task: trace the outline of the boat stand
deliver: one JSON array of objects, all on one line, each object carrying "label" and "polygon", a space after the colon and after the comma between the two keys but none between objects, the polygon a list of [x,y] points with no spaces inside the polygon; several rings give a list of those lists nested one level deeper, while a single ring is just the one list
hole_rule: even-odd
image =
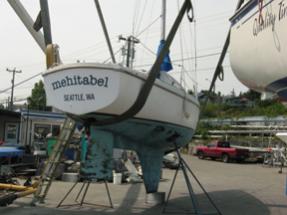
[{"label": "boat stand", "polygon": [[[61,200],[57,206],[57,208],[61,207],[74,206],[83,206],[84,204],[87,205],[97,206],[109,208],[113,208],[113,204],[111,198],[110,193],[107,182],[108,181],[104,180],[105,187],[106,189],[109,202],[110,205],[109,206],[96,204],[92,203],[85,202],[85,200],[89,187],[91,183],[96,183],[95,181],[87,180],[88,181],[84,181],[75,199],[76,204],[69,204],[63,205],[63,203],[70,194],[74,189],[79,182],[78,181],[74,183],[74,184],[66,194],[62,200]],[[80,197],[81,196],[81,197],[80,201],[78,201]],[[82,194],[82,196],[80,195]]]},{"label": "boat stand", "polygon": [[[198,179],[186,162],[182,157],[176,144],[175,145],[176,151],[178,156],[179,162],[178,168],[176,170],[167,198],[162,210],[162,214],[185,214],[206,215],[213,215],[211,214],[218,215],[222,215],[222,214],[219,209],[211,198]],[[193,210],[187,211],[185,210],[181,212],[182,211],[167,211],[167,208],[172,191],[178,174],[179,170],[182,170],[188,190],[192,205]],[[193,190],[193,188],[191,184],[190,179],[188,175],[188,171],[190,173],[193,178],[199,186],[204,193],[208,200],[215,209],[217,211],[214,213],[202,213],[199,206],[197,198]]]}]

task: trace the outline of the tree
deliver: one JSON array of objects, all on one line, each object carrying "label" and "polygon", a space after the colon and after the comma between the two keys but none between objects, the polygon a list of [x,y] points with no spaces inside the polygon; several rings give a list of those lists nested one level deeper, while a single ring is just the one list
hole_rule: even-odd
[{"label": "tree", "polygon": [[41,80],[37,83],[35,83],[34,87],[32,90],[31,95],[28,99],[29,108],[33,110],[51,110],[51,108],[46,106],[46,95],[43,82]]},{"label": "tree", "polygon": [[261,94],[257,92],[250,89],[249,90],[241,95],[244,97],[245,97],[250,100],[255,101],[259,101],[261,96]]}]

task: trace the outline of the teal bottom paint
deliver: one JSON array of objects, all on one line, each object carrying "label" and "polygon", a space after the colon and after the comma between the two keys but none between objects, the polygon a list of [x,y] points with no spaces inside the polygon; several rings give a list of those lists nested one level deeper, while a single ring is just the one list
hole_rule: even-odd
[{"label": "teal bottom paint", "polygon": [[[111,147],[132,150],[137,152],[140,160],[143,172],[143,177],[146,190],[147,193],[152,193],[157,192],[158,186],[160,179],[160,174],[162,166],[162,160],[164,154],[175,149],[175,145],[181,147],[189,143],[192,137],[194,131],[192,129],[172,124],[148,120],[134,119],[130,119],[123,122],[106,126],[93,126],[93,122],[89,121],[91,136],[93,142],[99,144],[96,151],[101,150],[98,154],[100,165],[104,165],[107,166],[103,168],[94,163],[90,163],[91,169],[95,168],[100,168],[100,174],[103,174],[103,177],[109,176],[111,163],[110,160],[110,151]],[[104,172],[104,168],[108,168],[106,172]],[[103,117],[99,116],[99,120]],[[95,169],[91,172],[97,171]]]}]

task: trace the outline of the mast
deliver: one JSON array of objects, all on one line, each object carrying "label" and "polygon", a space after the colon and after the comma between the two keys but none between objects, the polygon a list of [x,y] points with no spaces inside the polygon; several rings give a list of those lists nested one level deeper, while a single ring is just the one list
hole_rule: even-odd
[{"label": "mast", "polygon": [[162,22],[162,27],[161,31],[162,29],[161,35],[161,39],[164,40],[165,40],[166,34],[166,0],[162,0],[162,16],[161,14]]},{"label": "mast", "polygon": [[[161,18],[162,20],[161,35],[160,43],[158,49],[158,54],[160,53],[161,49],[165,46],[166,40],[166,9],[167,9],[166,5],[166,0],[162,0],[162,11]],[[170,59],[169,54],[169,50],[168,52],[164,57],[163,61],[160,67],[160,71],[164,71],[167,72],[171,70],[172,68],[171,60]],[[187,0],[185,1],[189,1],[191,0]]]},{"label": "mast", "polygon": [[112,61],[115,65],[116,61],[112,47],[111,43],[107,29],[104,18],[102,12],[99,1],[97,0],[94,1],[97,9],[100,21],[102,26],[106,41],[108,46]]}]

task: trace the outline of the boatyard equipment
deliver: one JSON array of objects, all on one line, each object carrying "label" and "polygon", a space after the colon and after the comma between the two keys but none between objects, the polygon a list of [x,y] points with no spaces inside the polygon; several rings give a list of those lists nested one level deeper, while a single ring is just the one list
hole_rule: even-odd
[{"label": "boatyard equipment", "polygon": [[[96,183],[99,181],[104,181],[105,187],[107,192],[108,198],[110,205],[109,207],[113,208],[113,206],[108,186],[107,181],[112,178],[112,173],[113,149],[111,144],[101,145],[93,141],[94,132],[92,130],[91,134],[91,138],[83,139],[84,143],[87,143],[87,152],[85,147],[81,148],[86,152],[81,161],[80,176],[64,197],[60,202],[57,207],[66,206],[68,205],[62,205],[65,200],[71,193],[74,189],[80,180],[84,182],[83,183],[79,191],[75,200],[77,203],[73,204],[73,206],[78,205],[82,206],[83,204],[96,205],[96,204],[89,203],[85,202],[86,195],[89,189],[91,183]],[[81,196],[80,202],[77,202],[80,197]]]},{"label": "boatyard equipment", "polygon": [[0,149],[0,163],[4,163],[11,164],[16,161],[17,163],[17,161],[22,159],[25,152],[23,151],[25,150],[20,149],[17,147],[5,147],[1,146]]},{"label": "boatyard equipment", "polygon": [[57,142],[48,160],[40,177],[39,181],[39,185],[32,201],[31,204],[34,205],[38,202],[39,202],[43,203],[46,196],[48,192],[53,180],[55,176],[55,172],[66,147],[67,147],[68,144],[70,139],[71,138],[74,131],[75,127],[76,124],[74,120],[68,117],[67,117],[63,125],[63,127],[57,140]]},{"label": "boatyard equipment", "polygon": [[30,186],[25,186],[10,184],[0,184],[0,190],[3,190],[8,193],[6,193],[3,195],[0,194],[0,207],[5,206],[6,206],[13,203],[16,199],[30,195],[36,192],[38,184],[38,181],[36,181]]},{"label": "boatyard equipment", "polygon": [[[71,193],[76,187],[79,182],[79,180],[78,179],[70,189],[59,203],[57,206],[57,208],[61,207],[70,206],[83,206],[84,204],[98,206],[104,207],[108,207],[113,208],[113,204],[111,198],[110,192],[108,186],[107,181],[105,180],[102,182],[106,185],[105,186],[108,198],[109,204],[109,206],[95,204],[93,203],[85,202],[85,199],[89,189],[90,185],[94,183],[100,183],[96,181],[94,181],[89,179],[87,180],[84,179],[83,183],[75,199],[75,202],[77,203],[67,205],[63,205],[64,202]],[[77,200],[81,197],[80,201]]]},{"label": "boatyard equipment", "polygon": [[167,208],[171,194],[179,171],[180,169],[183,173],[184,177],[188,190],[192,205],[192,210],[189,214],[193,214],[198,215],[202,214],[201,208],[199,208],[199,204],[195,194],[194,189],[191,183],[190,178],[188,174],[188,172],[199,186],[208,200],[215,209],[217,213],[211,213],[214,214],[222,215],[221,211],[219,209],[214,202],[199,180],[188,165],[181,155],[178,147],[175,142],[175,152],[176,151],[178,156],[179,162],[178,168],[177,168],[173,179],[171,185],[167,198],[162,210],[162,213],[169,213],[180,214],[181,212],[182,211],[172,212],[167,211]]}]

